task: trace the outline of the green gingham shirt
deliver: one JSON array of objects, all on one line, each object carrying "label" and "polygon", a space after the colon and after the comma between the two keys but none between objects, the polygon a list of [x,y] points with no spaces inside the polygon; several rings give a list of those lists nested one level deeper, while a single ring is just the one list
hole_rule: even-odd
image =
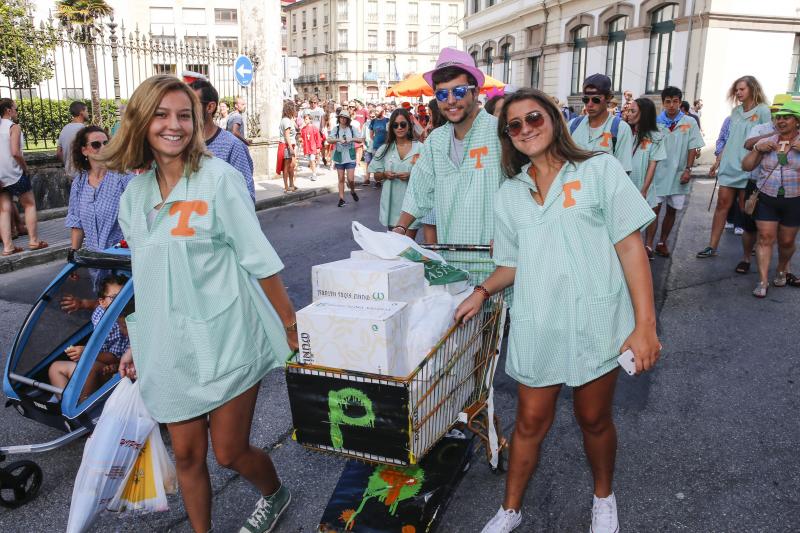
[{"label": "green gingham shirt", "polygon": [[675,195],[685,195],[691,191],[691,181],[681,185],[680,178],[687,165],[688,157],[688,151],[703,147],[704,142],[696,120],[684,114],[671,131],[667,127],[661,126],[661,130],[664,134],[664,147],[668,158],[658,163],[652,186],[655,190],[655,194],[660,197]]},{"label": "green gingham shirt", "polygon": [[516,268],[511,326],[506,367],[506,372],[517,381],[531,387],[540,387],[563,383],[572,386],[580,386],[614,369],[622,344],[634,328],[634,314],[623,269],[613,245],[647,225],[655,218],[653,212],[615,157],[603,154],[577,164],[566,163],[556,177],[541,207],[533,200],[531,192],[537,190],[526,165],[518,175],[505,181],[496,196],[494,261],[499,266]]},{"label": "green gingham shirt", "polygon": [[[630,172],[632,168],[631,158],[634,140],[630,127],[624,120],[620,119],[618,127],[616,144],[612,141],[611,130],[615,115],[610,114],[602,126],[595,128],[590,128],[588,116],[583,118],[572,134],[573,139],[577,145],[586,150],[610,153],[619,160],[625,171]],[[582,119],[578,117],[569,122]]]},{"label": "green gingham shirt", "polygon": [[219,158],[203,158],[199,171],[180,179],[148,228],[147,217],[162,200],[153,169],[134,178],[120,200],[119,222],[131,251],[132,267],[136,293],[136,312],[126,318],[132,350],[143,400],[152,416],[160,423],[177,422],[203,415],[241,394],[258,382],[268,371],[281,365],[290,352],[282,322],[255,280],[269,277],[283,269],[283,264],[262,232],[242,175]]},{"label": "green gingham shirt", "polygon": [[[501,148],[497,132],[497,119],[481,109],[463,140],[463,158],[460,165],[455,165],[449,156],[453,124],[448,123],[434,130],[420,149],[420,156],[412,171],[402,210],[419,219],[435,208],[438,242],[450,244],[488,245],[492,241],[494,229],[493,209],[494,195],[504,177],[500,164]],[[444,252],[445,259],[456,267],[470,272],[472,282],[476,284],[483,282],[495,268],[486,252]]]},{"label": "green gingham shirt", "polygon": [[[667,157],[664,140],[665,131],[661,126],[657,131],[651,132],[649,136],[636,146],[632,158],[632,171],[630,174],[630,178],[639,191],[642,189],[647,172],[648,167],[651,161],[657,161],[656,169],[662,164]],[[647,192],[646,199],[651,207],[656,207],[655,174]],[[634,143],[638,139],[634,137]]]},{"label": "green gingham shirt", "polygon": [[737,106],[732,112],[730,118],[730,128],[728,138],[723,149],[718,172],[718,181],[720,186],[744,189],[750,177],[749,172],[742,170],[741,165],[742,161],[749,152],[743,147],[746,141],[750,136],[750,130],[756,125],[768,123],[772,121],[771,113],[768,106],[762,103],[747,112],[744,111],[742,105]]}]

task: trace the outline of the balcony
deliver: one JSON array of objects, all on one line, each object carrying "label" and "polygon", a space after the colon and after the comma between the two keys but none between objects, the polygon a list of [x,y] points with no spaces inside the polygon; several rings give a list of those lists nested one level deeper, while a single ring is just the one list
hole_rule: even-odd
[{"label": "balcony", "polygon": [[394,23],[396,20],[396,15],[393,13],[391,13],[386,15],[386,21],[392,23]]},{"label": "balcony", "polygon": [[376,13],[369,13],[367,16],[367,22],[373,23],[377,23],[378,21],[378,14]]},{"label": "balcony", "polygon": [[378,81],[378,74],[375,72],[367,72],[363,73],[363,81],[367,81],[376,82]]},{"label": "balcony", "polygon": [[437,25],[441,24],[440,23],[440,17],[438,16],[432,16],[431,19],[431,23]]},{"label": "balcony", "polygon": [[412,24],[418,24],[418,15],[409,15],[408,20],[409,23]]},{"label": "balcony", "polygon": [[349,73],[341,72],[337,72],[337,73],[333,75],[334,82],[335,81],[348,81],[352,78],[350,74]]}]

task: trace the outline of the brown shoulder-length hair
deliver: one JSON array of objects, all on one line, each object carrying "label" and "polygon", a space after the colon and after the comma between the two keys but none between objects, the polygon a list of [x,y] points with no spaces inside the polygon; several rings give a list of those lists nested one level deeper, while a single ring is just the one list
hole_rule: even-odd
[{"label": "brown shoulder-length hair", "polygon": [[122,172],[148,168],[154,160],[154,155],[147,139],[147,132],[156,110],[167,93],[178,91],[187,95],[191,102],[193,127],[192,137],[182,155],[186,169],[190,172],[196,172],[200,167],[200,161],[205,156],[210,156],[205,144],[203,133],[203,111],[195,92],[185,83],[177,78],[167,75],[156,75],[145,80],[136,88],[128,102],[125,115],[118,132],[96,157],[107,169]]},{"label": "brown shoulder-length hair", "polygon": [[86,146],[88,138],[91,133],[101,133],[105,134],[108,140],[108,132],[99,126],[91,125],[80,130],[76,135],[72,144],[70,157],[74,168],[87,171],[90,170],[90,162],[87,156],[83,154],[82,149]]},{"label": "brown shoulder-length hair", "polygon": [[523,166],[530,163],[530,158],[516,149],[505,130],[508,124],[508,111],[512,103],[528,100],[536,101],[545,111],[552,124],[553,138],[548,150],[548,155],[558,161],[566,161],[572,163],[583,162],[597,154],[580,148],[573,140],[563,116],[551,97],[538,89],[524,88],[516,91],[509,96],[506,96],[498,122],[498,133],[501,143],[502,152],[501,163],[503,171],[507,177],[513,177],[520,173]]},{"label": "brown shoulder-length hair", "polygon": [[750,75],[745,75],[735,80],[729,89],[727,96],[730,101],[735,105],[737,101],[736,96],[736,85],[741,82],[743,82],[748,86],[751,95],[756,106],[764,103],[768,103],[764,92],[761,85],[755,77]]}]

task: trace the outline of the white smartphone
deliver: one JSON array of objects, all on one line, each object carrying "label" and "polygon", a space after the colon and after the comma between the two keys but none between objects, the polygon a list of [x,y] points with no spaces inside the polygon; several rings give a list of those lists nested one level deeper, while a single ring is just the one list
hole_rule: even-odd
[{"label": "white smartphone", "polygon": [[636,367],[634,355],[633,351],[629,349],[624,352],[618,357],[618,363],[628,374],[632,376],[636,374]]}]

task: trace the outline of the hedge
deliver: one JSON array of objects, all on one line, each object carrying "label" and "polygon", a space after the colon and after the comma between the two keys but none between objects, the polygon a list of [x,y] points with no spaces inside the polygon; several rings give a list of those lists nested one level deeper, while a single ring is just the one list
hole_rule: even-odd
[{"label": "hedge", "polygon": [[[29,142],[35,142],[47,139],[55,143],[63,126],[70,122],[72,118],[69,112],[69,106],[75,100],[56,100],[35,98],[17,100],[19,116],[18,120],[25,136]],[[101,106],[102,126],[109,130],[116,120],[116,105],[113,99],[101,99]],[[87,106],[92,114],[91,100],[82,100]]]}]

